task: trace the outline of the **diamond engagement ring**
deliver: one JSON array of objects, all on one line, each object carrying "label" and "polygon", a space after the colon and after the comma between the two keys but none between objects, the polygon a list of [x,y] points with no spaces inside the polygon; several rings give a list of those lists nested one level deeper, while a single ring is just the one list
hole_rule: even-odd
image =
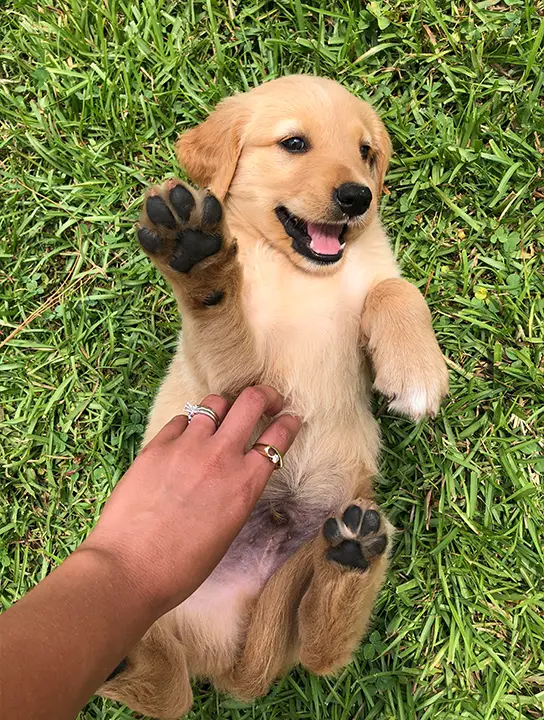
[{"label": "diamond engagement ring", "polygon": [[204,415],[208,417],[213,420],[216,426],[216,431],[219,427],[221,422],[218,416],[214,410],[206,406],[191,403],[187,402],[183,409],[183,413],[187,415],[188,423],[198,414]]},{"label": "diamond engagement ring", "polygon": [[275,469],[279,469],[283,467],[283,458],[281,454],[278,449],[271,445],[260,443],[256,443],[252,449],[256,450],[258,453],[267,458],[275,465]]}]

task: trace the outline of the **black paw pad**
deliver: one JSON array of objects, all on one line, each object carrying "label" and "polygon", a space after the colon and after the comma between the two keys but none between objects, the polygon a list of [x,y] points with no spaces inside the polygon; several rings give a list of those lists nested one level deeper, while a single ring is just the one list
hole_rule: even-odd
[{"label": "black paw pad", "polygon": [[170,191],[169,198],[170,202],[182,222],[187,222],[195,205],[195,200],[192,194],[188,189],[181,185],[177,185]]},{"label": "black paw pad", "polygon": [[373,510],[367,510],[364,515],[364,516],[360,532],[362,536],[377,532],[380,527],[380,515],[377,511]]},{"label": "black paw pad", "polygon": [[195,265],[204,259],[216,253],[220,250],[222,243],[221,235],[215,234],[207,234],[197,230],[190,229],[183,232],[179,233],[176,239],[176,246],[171,260],[170,265],[174,270],[185,273],[189,272]]},{"label": "black paw pad", "polygon": [[152,196],[147,199],[146,206],[147,213],[150,220],[154,225],[161,225],[170,229],[174,229],[176,226],[176,221],[171,211],[159,196]]},{"label": "black paw pad", "polygon": [[332,543],[340,539],[341,537],[341,531],[337,519],[333,518],[328,518],[325,522],[323,526],[323,534],[326,540]]},{"label": "black paw pad", "polygon": [[381,515],[375,509],[363,510],[359,505],[351,504],[344,512],[341,519],[331,517],[323,524],[323,535],[325,539],[331,546],[327,552],[327,559],[351,569],[363,571],[368,569],[372,560],[376,557],[380,556],[387,550],[388,540],[386,533],[379,534],[381,525]]},{"label": "black paw pad", "polygon": [[142,247],[149,253],[153,254],[159,251],[161,245],[161,241],[160,237],[150,230],[144,227],[145,228],[139,228],[137,232],[138,239]]},{"label": "black paw pad", "polygon": [[387,536],[384,534],[367,541],[365,544],[365,556],[369,559],[379,556],[383,554],[387,546]]},{"label": "black paw pad", "polygon": [[202,210],[202,218],[204,226],[212,226],[218,224],[222,217],[222,207],[216,197],[210,194],[204,198]]},{"label": "black paw pad", "polygon": [[358,542],[351,540],[345,540],[344,542],[328,551],[327,556],[329,560],[333,561],[345,566],[362,570],[366,570],[369,564],[363,555],[361,548]]},{"label": "black paw pad", "polygon": [[347,528],[354,533],[357,533],[359,529],[363,515],[363,512],[359,506],[355,505],[350,505],[346,510],[343,515],[342,519]]}]

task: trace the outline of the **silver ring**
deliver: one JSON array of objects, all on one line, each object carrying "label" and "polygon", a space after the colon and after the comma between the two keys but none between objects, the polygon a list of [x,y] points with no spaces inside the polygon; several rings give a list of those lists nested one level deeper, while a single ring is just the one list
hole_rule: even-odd
[{"label": "silver ring", "polygon": [[188,424],[198,414],[204,415],[208,417],[213,420],[216,426],[216,430],[220,427],[221,422],[216,412],[211,408],[207,406],[195,404],[187,402],[183,409],[183,413],[187,414]]},{"label": "silver ring", "polygon": [[281,469],[283,466],[283,458],[281,454],[277,448],[271,445],[262,443],[257,443],[251,448],[271,461],[275,465],[275,469]]}]

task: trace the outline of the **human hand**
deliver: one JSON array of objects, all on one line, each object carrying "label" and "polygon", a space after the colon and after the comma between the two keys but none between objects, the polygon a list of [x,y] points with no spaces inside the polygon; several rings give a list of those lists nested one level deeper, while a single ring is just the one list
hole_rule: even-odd
[{"label": "human hand", "polygon": [[[141,593],[152,614],[158,617],[187,598],[213,570],[245,523],[274,469],[273,463],[254,450],[244,451],[263,413],[272,416],[280,412],[283,400],[271,387],[259,386],[245,389],[231,407],[223,397],[209,395],[200,403],[213,409],[222,421],[217,431],[212,419],[204,415],[195,415],[189,426],[186,416],[175,416],[141,452],[112,493],[95,528],[77,552],[94,551],[115,563],[136,592]],[[288,450],[300,428],[300,418],[284,414],[272,422],[259,438],[259,442],[274,445],[283,454]]]}]

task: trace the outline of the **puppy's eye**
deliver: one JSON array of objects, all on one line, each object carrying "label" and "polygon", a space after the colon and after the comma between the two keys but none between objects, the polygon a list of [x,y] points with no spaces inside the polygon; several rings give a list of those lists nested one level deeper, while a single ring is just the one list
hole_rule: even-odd
[{"label": "puppy's eye", "polygon": [[293,153],[302,153],[308,151],[308,145],[304,138],[298,137],[291,137],[284,140],[280,143],[288,152]]},{"label": "puppy's eye", "polygon": [[360,146],[360,153],[363,160],[367,160],[369,156],[370,150],[371,149],[369,145],[365,144],[364,144]]}]

